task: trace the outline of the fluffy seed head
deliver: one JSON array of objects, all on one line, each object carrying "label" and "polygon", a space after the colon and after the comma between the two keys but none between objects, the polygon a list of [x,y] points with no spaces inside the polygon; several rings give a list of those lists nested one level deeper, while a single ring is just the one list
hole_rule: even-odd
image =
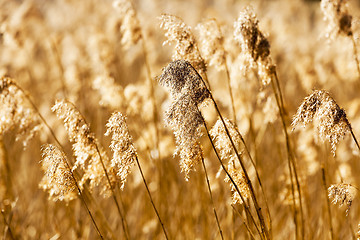
[{"label": "fluffy seed head", "polygon": [[292,125],[294,127],[300,123],[304,124],[304,126],[314,120],[314,123],[317,128],[318,136],[323,140],[327,139],[330,143],[332,148],[333,154],[335,154],[336,146],[339,141],[347,132],[351,130],[351,126],[346,116],[345,110],[339,107],[338,105],[328,92],[321,90],[315,90],[312,94],[305,98],[293,118]]},{"label": "fluffy seed head", "polygon": [[350,185],[350,184],[341,183],[339,184],[331,185],[328,189],[329,194],[328,195],[331,200],[332,198],[332,203],[336,205],[338,203],[340,207],[344,205],[344,203],[347,207],[346,213],[348,214],[348,213],[350,209],[354,198],[355,198],[356,194],[356,188]]},{"label": "fluffy seed head", "polygon": [[326,36],[330,38],[334,37],[337,34],[353,35],[352,34],[351,26],[352,22],[352,16],[348,14],[347,5],[347,0],[322,0],[321,3],[321,9],[324,15],[324,20],[328,21],[329,24],[328,24]]},{"label": "fluffy seed head", "polygon": [[49,192],[50,198],[54,201],[60,200],[68,202],[73,199],[77,196],[75,191],[76,187],[75,181],[72,175],[71,170],[67,164],[66,165],[67,160],[65,155],[59,148],[55,146],[50,144],[46,144],[41,148],[42,154],[42,159],[41,164],[45,174],[40,183],[40,187],[45,190]]},{"label": "fluffy seed head", "polygon": [[121,27],[122,38],[121,43],[127,48],[137,43],[141,38],[142,37],[141,32],[141,28],[135,11],[130,0],[115,0],[113,3],[113,7],[118,11],[119,15],[120,18],[122,22]]},{"label": "fluffy seed head", "polygon": [[172,56],[173,60],[182,59],[186,60],[191,63],[191,64],[201,75],[206,73],[206,66],[204,61],[199,52],[195,38],[191,32],[191,28],[184,23],[183,20],[173,15],[163,14],[160,18],[160,23],[161,21],[160,27],[166,31],[165,35],[167,39],[164,43],[165,44],[175,43],[175,50]]},{"label": "fluffy seed head", "polygon": [[198,31],[199,29],[201,43],[200,47],[204,57],[211,67],[211,65],[215,65],[219,69],[223,69],[225,62],[225,51],[223,46],[224,38],[221,32],[219,25],[215,19],[209,19],[202,23],[197,26]]},{"label": "fluffy seed head", "polygon": [[110,161],[107,156],[104,150],[100,145],[94,135],[91,131],[89,126],[81,114],[72,103],[69,102],[63,101],[56,101],[56,104],[52,107],[52,111],[56,112],[58,117],[63,120],[66,129],[70,140],[73,144],[73,149],[76,160],[73,169],[80,167],[84,172],[82,179],[78,182],[81,188],[86,181],[90,180],[90,190],[94,189],[97,186],[102,185],[101,193],[105,197],[111,196],[111,190],[106,178],[105,172],[101,163],[102,160],[108,172],[111,183],[115,185],[116,179],[114,172],[110,165]]},{"label": "fluffy seed head", "polygon": [[185,178],[188,179],[188,174],[193,167],[203,158],[201,147],[198,142],[198,140],[201,136],[200,128],[204,121],[198,106],[208,98],[209,98],[210,94],[203,82],[201,77],[191,65],[190,63],[184,60],[177,60],[170,63],[167,67],[163,69],[163,72],[159,79],[160,84],[169,88],[172,96],[172,103],[167,111],[165,120],[168,126],[169,126],[173,129],[178,147],[177,148],[176,153],[180,155],[181,160],[180,164],[183,172],[185,172]]},{"label": "fluffy seed head", "polygon": [[[250,191],[246,182],[244,174],[242,170],[238,169],[237,169],[231,164],[229,164],[228,172],[236,184],[244,200],[248,199],[250,195]],[[225,181],[226,182],[230,182],[230,186],[232,194],[232,204],[238,204],[236,203],[242,204],[243,202],[233,183],[230,180],[228,176],[226,176]]]},{"label": "fluffy seed head", "polygon": [[25,95],[17,86],[15,80],[7,77],[2,77],[0,80],[0,134],[3,134],[8,131],[15,129],[16,133],[16,140],[22,140],[24,147],[26,146],[30,139],[32,139],[40,129],[40,124],[38,115],[29,103]]},{"label": "fluffy seed head", "polygon": [[245,10],[241,12],[239,18],[234,24],[235,31],[234,32],[234,38],[241,44],[241,48],[247,59],[252,67],[257,63],[259,75],[262,79],[264,85],[269,84],[270,80],[271,70],[270,46],[269,42],[263,34],[259,29],[258,23],[259,23],[255,14],[250,8],[246,8]]},{"label": "fluffy seed head", "polygon": [[[221,119],[218,119],[217,121],[210,131],[210,134],[212,138],[215,143],[215,146],[219,152],[222,159],[226,159],[230,160],[231,164],[234,164],[233,160],[235,157],[235,153],[231,143],[227,134],[225,128]],[[238,152],[240,152],[239,150],[241,143],[241,137],[238,130],[236,128],[234,124],[228,119],[224,118],[225,123],[227,128],[234,143],[237,148]]]},{"label": "fluffy seed head", "polygon": [[131,167],[135,164],[136,158],[136,150],[132,143],[132,138],[130,134],[127,126],[125,117],[119,112],[114,112],[111,116],[106,125],[107,129],[106,136],[112,135],[112,139],[110,147],[113,152],[113,157],[111,160],[111,166],[115,171],[121,182],[121,188],[123,188],[126,181],[127,177],[131,172]]}]

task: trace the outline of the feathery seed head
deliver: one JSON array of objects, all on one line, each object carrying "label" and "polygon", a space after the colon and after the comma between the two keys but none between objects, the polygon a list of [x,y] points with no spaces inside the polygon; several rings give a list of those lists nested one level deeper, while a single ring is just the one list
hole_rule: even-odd
[{"label": "feathery seed head", "polygon": [[[217,121],[209,132],[211,136],[215,143],[215,146],[218,150],[222,159],[228,159],[233,165],[233,161],[235,153],[231,143],[227,134],[225,128],[221,119],[218,119]],[[224,118],[225,123],[227,128],[234,143],[237,148],[238,152],[240,153],[239,148],[241,144],[241,137],[238,130],[236,128],[234,124],[228,119]]]},{"label": "feathery seed head", "polygon": [[20,90],[16,84],[15,80],[7,77],[2,77],[0,80],[0,134],[3,134],[8,131],[12,129],[16,129],[16,140],[22,140],[24,148],[26,146],[30,139],[32,139],[35,135],[41,128],[38,115],[29,103],[24,93]]},{"label": "feathery seed head", "polygon": [[159,79],[160,84],[170,89],[173,101],[167,111],[165,120],[168,126],[169,126],[173,129],[178,147],[175,153],[180,154],[181,162],[180,164],[183,172],[185,172],[185,178],[188,179],[188,174],[195,164],[202,160],[202,150],[198,142],[198,140],[201,136],[200,126],[205,122],[199,109],[200,104],[210,97],[210,93],[202,81],[201,77],[191,65],[190,63],[184,60],[177,60],[170,63],[167,67],[163,69],[163,72]]},{"label": "feathery seed head", "polygon": [[260,30],[258,24],[259,22],[254,12],[250,8],[246,8],[240,15],[238,19],[234,24],[235,31],[234,32],[234,38],[240,43],[242,51],[246,56],[246,58],[250,64],[251,67],[253,67],[257,64],[258,68],[258,72],[262,80],[263,85],[265,86],[269,84],[271,80],[271,75],[273,70],[273,66],[271,62],[270,53],[270,44],[266,38]]},{"label": "feathery seed head", "polygon": [[113,7],[119,12],[121,21],[122,21],[121,27],[122,37],[121,43],[124,44],[125,48],[127,48],[135,44],[142,38],[141,29],[138,18],[137,18],[135,10],[130,0],[115,0],[113,3]]},{"label": "feathery seed head", "polygon": [[348,7],[347,0],[322,0],[321,3],[321,9],[324,15],[324,19],[328,21],[329,23],[327,30],[326,36],[330,38],[334,37],[337,34],[353,35],[352,34],[351,26],[352,22],[352,16],[348,14]]},{"label": "feathery seed head", "polygon": [[341,183],[339,184],[331,185],[328,189],[329,194],[328,195],[331,200],[332,198],[332,203],[336,205],[338,203],[340,207],[344,205],[344,203],[347,207],[346,212],[347,215],[350,209],[354,198],[355,198],[356,194],[356,188],[349,184]]},{"label": "feathery seed head", "polygon": [[167,65],[163,70],[163,72],[158,78],[161,85],[169,88],[173,98],[175,99],[182,95],[186,95],[190,96],[195,103],[199,104],[203,102],[210,94],[203,82],[200,76],[194,68],[188,61],[184,60],[175,60]]},{"label": "feathery seed head", "polygon": [[343,137],[347,132],[351,130],[351,126],[346,116],[344,109],[340,108],[333,98],[332,98],[328,92],[321,90],[316,90],[309,96],[304,99],[297,112],[293,118],[292,125],[294,127],[300,123],[304,123],[304,126],[314,120],[315,125],[316,125],[319,137],[323,140],[327,139],[331,145],[333,154],[335,154],[337,144],[341,137]]},{"label": "feathery seed head", "polygon": [[101,192],[105,198],[111,196],[111,190],[106,178],[104,170],[101,163],[102,159],[106,169],[108,169],[109,177],[112,184],[115,184],[116,180],[110,165],[110,161],[107,156],[105,151],[100,145],[94,135],[91,131],[89,126],[81,114],[72,103],[63,100],[59,101],[57,100],[55,105],[52,107],[52,111],[56,112],[58,117],[63,120],[66,129],[70,140],[73,144],[73,149],[76,160],[73,169],[79,167],[85,171],[82,178],[79,182],[79,186],[82,187],[87,180],[90,180],[90,191],[101,183],[102,187]]},{"label": "feathery seed head", "polygon": [[126,181],[127,177],[131,172],[131,168],[135,163],[137,157],[136,154],[136,150],[132,142],[132,138],[129,132],[128,127],[126,123],[126,118],[119,112],[114,112],[111,116],[106,125],[107,129],[106,136],[112,135],[112,139],[110,147],[113,152],[113,157],[111,160],[111,165],[117,175],[120,179],[121,183],[121,188],[123,188]]},{"label": "feathery seed head", "polygon": [[[236,184],[244,200],[248,199],[250,195],[250,191],[245,179],[245,177],[243,171],[239,169],[237,169],[231,164],[229,164],[228,172]],[[232,195],[232,204],[238,204],[236,203],[242,204],[243,202],[233,183],[230,180],[228,176],[226,176],[225,181],[226,182],[230,182],[230,184]]]},{"label": "feathery seed head", "polygon": [[166,31],[165,35],[168,39],[163,43],[166,44],[175,43],[175,49],[174,53],[172,57],[173,60],[179,59],[183,59],[189,61],[194,68],[201,74],[205,74],[206,70],[206,66],[204,61],[201,56],[197,46],[196,40],[191,31],[191,28],[184,23],[183,20],[173,15],[163,14],[160,18],[161,24],[160,22],[160,27]]},{"label": "feathery seed head", "polygon": [[43,189],[48,191],[50,195],[49,197],[54,201],[60,200],[68,202],[76,197],[76,185],[71,170],[67,164],[67,160],[65,155],[59,148],[55,146],[50,144],[46,144],[41,148],[42,154],[42,159],[41,163],[42,165],[42,169],[46,172],[39,185]]},{"label": "feathery seed head", "polygon": [[259,60],[263,60],[269,57],[270,51],[270,44],[260,30],[258,24],[259,22],[254,12],[250,8],[246,8],[240,15],[238,19],[234,24],[235,31],[234,32],[234,37],[241,45],[242,50],[246,53],[250,55],[253,61],[255,62]]},{"label": "feathery seed head", "polygon": [[219,25],[215,19],[210,19],[200,24],[198,24],[197,29],[199,30],[201,43],[201,50],[206,61],[209,62],[209,66],[214,65],[219,69],[224,69],[225,60],[225,52],[223,44],[224,38],[221,32]]}]

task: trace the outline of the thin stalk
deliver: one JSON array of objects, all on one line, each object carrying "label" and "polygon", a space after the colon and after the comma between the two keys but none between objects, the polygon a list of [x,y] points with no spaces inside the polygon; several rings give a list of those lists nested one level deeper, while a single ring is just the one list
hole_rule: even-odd
[{"label": "thin stalk", "polygon": [[251,181],[246,170],[245,165],[242,160],[231,137],[230,133],[228,129],[217,105],[214,98],[213,98],[212,94],[210,94],[210,98],[211,98],[213,102],[217,112],[222,122],[225,129],[227,135],[230,141],[236,155],[239,160],[242,169],[244,173],[245,180],[249,188],[252,199],[259,219],[262,230],[264,233],[267,239],[270,239],[269,233],[265,224],[264,218],[261,212],[261,208],[258,203],[255,194]]},{"label": "thin stalk", "polygon": [[[92,142],[94,145],[99,156],[99,159],[103,169],[108,183],[110,187],[112,193],[112,197],[114,201],[117,208],[119,214],[121,218],[122,226],[124,233],[126,239],[128,240],[130,237],[129,238],[129,233],[125,217],[120,208],[119,204],[117,200],[113,186],[112,186],[110,178],[108,172],[106,168],[103,160],[97,143],[96,142]],[[85,118],[81,113],[76,107],[75,105],[70,102],[69,102],[79,113],[82,117],[85,123],[86,124],[87,124]]]},{"label": "thin stalk", "polygon": [[239,195],[243,203],[245,210],[249,214],[250,218],[254,225],[257,231],[261,237],[261,239],[264,239],[264,237],[262,233],[259,229],[253,216],[251,212],[249,207],[247,206],[246,202],[241,193],[237,185],[227,170],[222,161],[217,150],[211,137],[209,133],[209,130],[205,121],[203,121],[203,124],[205,128],[206,132],[211,144],[213,149],[222,168],[225,172],[226,174],[229,178]]},{"label": "thin stalk", "polygon": [[163,223],[158,212],[151,195],[150,191],[148,187],[148,185],[146,181],[140,164],[137,156],[135,157],[137,165],[139,169],[142,179],[147,191],[149,197],[153,208],[157,216],[162,228],[164,234],[166,239],[168,240],[169,239]]},{"label": "thin stalk", "polygon": [[358,71],[359,77],[360,79],[360,63],[358,57],[357,47],[356,44],[355,39],[352,33],[351,33],[350,37],[353,45],[353,50],[354,58],[356,62],[357,69]]},{"label": "thin stalk", "polygon": [[91,219],[98,234],[101,239],[105,239],[104,238],[101,233],[99,227],[98,227],[94,218],[85,200],[81,190],[75,177],[72,171],[71,170],[69,163],[68,164],[67,159],[65,162],[71,173],[72,178],[73,178],[78,192],[81,200],[83,203]]},{"label": "thin stalk", "polygon": [[49,40],[51,48],[55,57],[55,60],[58,66],[61,73],[60,82],[61,80],[63,95],[64,93],[64,98],[67,99],[67,91],[65,82],[64,77],[64,72],[65,72],[61,62],[60,54],[55,42],[54,43],[54,39],[51,39]]},{"label": "thin stalk", "polygon": [[[262,230],[262,231],[265,235],[267,239],[270,239],[269,233],[266,226],[263,215],[262,215],[261,211],[261,207],[260,207],[256,198],[254,190],[250,179],[247,172],[244,164],[238,152],[228,129],[222,116],[222,115],[212,94],[210,88],[209,89],[209,95],[222,122],[225,129],[227,135],[230,141],[236,155],[239,160],[242,169],[244,173],[245,180],[249,188],[252,199],[259,219]],[[203,83],[206,87],[206,83],[197,71],[195,71],[198,76],[201,80]]]},{"label": "thin stalk", "polygon": [[159,159],[160,159],[160,155],[159,140],[160,142],[159,131],[157,121],[157,108],[154,91],[154,84],[152,80],[151,73],[150,64],[149,64],[147,51],[144,39],[142,35],[142,41],[143,55],[146,68],[148,83],[149,81],[150,91],[150,97],[153,107],[153,122],[155,130],[155,146],[158,152]]},{"label": "thin stalk", "polygon": [[239,216],[243,222],[247,230],[251,237],[251,239],[255,239],[255,237],[251,230],[250,229],[249,225],[248,225],[241,215],[239,211],[233,206],[235,205],[231,205],[232,209],[233,207],[234,212],[236,212]]},{"label": "thin stalk", "polygon": [[98,147],[96,143],[94,143],[95,146],[103,169],[111,190],[113,199],[117,208],[119,214],[121,218],[122,226],[124,233],[125,237],[127,240],[130,239],[128,228],[125,218],[125,217],[121,210],[115,194],[115,192],[110,180],[107,170],[104,163],[100,152]]},{"label": "thin stalk", "polygon": [[271,237],[272,235],[272,223],[271,216],[269,208],[268,203],[263,186],[261,181],[260,176],[255,163],[252,157],[243,137],[239,130],[236,127],[235,129],[237,133],[238,133],[243,144],[245,148],[245,150],[255,170],[257,180],[260,186],[261,191],[265,202],[267,215],[268,215],[269,225],[269,233]]},{"label": "thin stalk", "polygon": [[[296,168],[296,164],[294,158],[292,154],[289,136],[287,130],[285,121],[285,117],[284,106],[282,100],[282,95],[278,79],[276,72],[275,66],[272,66],[271,71],[273,78],[271,79],[271,83],[279,111],[281,121],[283,129],[285,136],[288,159],[289,170],[291,173],[291,168],[290,164],[291,162],[293,168],[295,179],[297,189],[299,196],[300,213],[301,221],[301,228],[302,238],[303,240],[305,236],[304,221],[303,211],[302,200],[302,195],[298,176]],[[274,82],[274,78],[277,85],[277,90]],[[279,93],[276,93],[278,89]]]},{"label": "thin stalk", "polygon": [[8,230],[9,236],[12,240],[16,240],[17,238],[13,235],[10,225],[7,221],[4,210],[2,208],[1,212],[3,216],[3,220]]},{"label": "thin stalk", "polygon": [[[67,159],[66,160],[65,162],[71,173],[72,178],[73,178],[77,189],[79,193],[80,198],[84,205],[89,215],[98,234],[101,239],[104,239],[101,233],[93,216],[86,202],[80,189],[77,181],[74,175],[73,171],[71,171],[71,168],[69,163]],[[48,124],[45,119],[40,112],[36,106],[28,95],[18,84],[14,83],[17,88],[22,92],[32,106],[39,116],[42,121],[48,129],[54,139],[61,148],[64,149],[62,145],[58,139],[57,138],[51,127]]]},{"label": "thin stalk", "polygon": [[327,206],[329,226],[330,228],[331,239],[334,239],[334,235],[332,221],[332,217],[330,205],[330,201],[328,197],[327,190],[326,176],[325,171],[324,163],[321,164],[322,179],[325,195]]},{"label": "thin stalk", "polygon": [[215,217],[216,221],[219,231],[220,235],[222,240],[224,239],[222,230],[220,224],[215,207],[214,200],[213,202],[213,197],[212,193],[208,176],[206,168],[204,161],[204,158],[202,158],[202,165],[205,173],[206,181],[210,197],[211,203]]},{"label": "thin stalk", "polygon": [[360,152],[360,147],[356,137],[354,133],[353,132],[353,131],[350,127],[351,136],[352,134],[353,140],[354,140],[356,145]]},{"label": "thin stalk", "polygon": [[227,75],[227,80],[228,90],[230,95],[231,103],[232,113],[235,124],[236,126],[237,122],[236,113],[234,99],[232,90],[231,85],[231,80],[229,71],[227,61],[226,63],[226,59],[225,58],[225,63],[224,63],[226,75]]}]

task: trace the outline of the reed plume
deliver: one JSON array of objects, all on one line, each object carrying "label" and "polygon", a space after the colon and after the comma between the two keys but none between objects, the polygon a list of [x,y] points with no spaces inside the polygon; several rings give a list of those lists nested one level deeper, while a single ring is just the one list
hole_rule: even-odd
[{"label": "reed plume", "polygon": [[42,189],[49,192],[49,198],[54,201],[58,200],[68,202],[73,199],[77,197],[76,190],[76,185],[71,170],[67,164],[67,160],[64,152],[54,145],[50,144],[46,144],[41,148],[42,156],[42,162],[41,160],[42,169],[45,173],[39,185]]},{"label": "reed plume", "polygon": [[135,165],[136,157],[136,150],[132,143],[132,138],[130,134],[127,126],[125,117],[119,112],[114,112],[111,116],[106,125],[108,131],[104,134],[107,136],[111,135],[112,140],[110,147],[113,152],[113,156],[111,160],[111,168],[116,169],[116,173],[121,183],[121,188],[123,188],[126,181],[127,177],[131,172],[131,168]]},{"label": "reed plume", "polygon": [[224,41],[224,36],[223,36],[216,20],[214,19],[209,19],[199,24],[195,27],[198,29],[200,37],[200,49],[202,53],[204,59],[208,62],[209,66],[215,66],[217,69],[222,70],[225,68],[226,60],[225,56]]},{"label": "reed plume", "polygon": [[297,125],[302,123],[304,126],[309,123],[313,121],[317,129],[317,133],[320,139],[324,141],[326,140],[330,141],[332,152],[335,156],[336,147],[340,139],[344,137],[346,133],[352,131],[350,123],[346,116],[345,110],[339,107],[339,106],[327,91],[321,90],[316,90],[308,96],[302,102],[293,118],[292,125],[295,128]]},{"label": "reed plume", "polygon": [[141,28],[137,16],[136,18],[136,13],[131,3],[131,1],[127,0],[116,0],[114,1],[113,2],[113,6],[117,11],[119,13],[119,17],[121,22],[120,32],[121,30],[122,36],[121,43],[123,44],[125,48],[129,48],[132,45],[136,44],[142,37],[141,32]]},{"label": "reed plume", "polygon": [[21,140],[25,148],[28,143],[36,134],[41,128],[39,118],[35,110],[31,106],[28,101],[27,97],[24,92],[20,89],[15,80],[8,77],[0,77],[0,116],[1,114],[0,123],[0,134],[3,134],[11,130],[16,130],[16,140]]},{"label": "reed plume", "polygon": [[321,0],[321,9],[324,15],[324,20],[328,21],[326,37],[332,38],[338,34],[343,34],[347,36],[352,35],[352,16],[348,12],[348,0]]},{"label": "reed plume", "polygon": [[333,204],[339,204],[339,207],[346,205],[347,209],[346,210],[346,214],[347,216],[352,205],[352,203],[356,195],[356,193],[357,189],[353,186],[351,184],[339,183],[340,184],[335,184],[330,186],[328,189],[328,197],[333,200],[332,201]]},{"label": "reed plume", "polygon": [[166,113],[165,123],[173,129],[177,144],[176,154],[179,154],[181,160],[180,165],[182,170],[185,174],[185,179],[189,179],[189,172],[193,169],[195,165],[199,163],[203,157],[202,149],[198,141],[201,136],[201,132],[200,128],[204,121],[204,120],[201,114],[198,110],[198,106],[206,100],[209,96],[209,92],[196,72],[189,62],[182,60],[175,60],[163,69],[163,73],[159,77],[159,81],[161,85],[169,88],[172,96],[172,102]]},{"label": "reed plume", "polygon": [[165,35],[168,39],[162,44],[168,44],[175,43],[175,50],[172,56],[173,60],[183,59],[188,61],[203,77],[206,75],[206,66],[205,62],[200,53],[194,36],[192,32],[190,27],[185,24],[182,19],[176,16],[167,14],[163,14],[160,18],[160,27],[166,31]]},{"label": "reed plume", "polygon": [[[108,169],[110,181],[112,185],[116,183],[116,179],[110,164],[110,162],[104,150],[100,147],[98,142],[84,118],[74,105],[63,100],[58,100],[52,108],[52,109],[63,122],[68,134],[70,142],[73,142],[73,149],[76,160],[72,170],[79,168],[85,171],[82,178],[79,182],[79,186],[82,188],[86,181],[90,181],[89,189],[91,190],[100,185],[102,186],[101,193],[105,198],[111,196],[111,186],[106,183],[107,179],[104,173],[104,168]],[[102,160],[105,166],[103,167],[101,162]]]},{"label": "reed plume", "polygon": [[[237,203],[241,204],[243,203],[242,199],[248,200],[250,196],[250,191],[246,182],[245,178],[244,173],[236,161],[237,157],[229,139],[223,124],[221,120],[217,120],[217,121],[209,132],[222,159],[224,160],[228,160],[228,171],[230,175],[235,182],[243,198],[241,198],[235,187],[230,180],[229,176],[225,176],[225,182],[229,182],[232,194],[232,205]],[[242,142],[241,137],[239,133],[235,128],[234,124],[228,119],[224,118],[225,123],[227,128],[234,143],[237,148],[237,151],[240,152],[240,146]]]},{"label": "reed plume", "polygon": [[240,12],[238,19],[234,24],[234,37],[240,44],[242,51],[245,55],[251,67],[258,66],[258,74],[260,75],[263,85],[265,86],[269,84],[271,80],[272,76],[272,68],[273,66],[271,62],[270,51],[270,43],[264,35],[259,29],[259,22],[254,12],[250,8],[246,8],[244,11]]}]

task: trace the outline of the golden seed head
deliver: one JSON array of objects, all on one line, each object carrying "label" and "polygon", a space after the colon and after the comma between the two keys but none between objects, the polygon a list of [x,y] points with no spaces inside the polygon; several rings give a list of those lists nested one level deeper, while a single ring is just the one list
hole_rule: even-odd
[{"label": "golden seed head", "polygon": [[323,141],[328,140],[331,145],[333,154],[335,154],[336,146],[339,141],[347,132],[351,130],[351,126],[346,116],[345,110],[339,107],[338,105],[328,92],[321,90],[315,90],[312,94],[305,98],[293,118],[292,125],[294,127],[301,123],[305,126],[307,124],[313,121],[317,129],[318,135]]},{"label": "golden seed head", "polygon": [[121,43],[124,44],[125,48],[127,48],[135,44],[142,38],[141,29],[138,18],[137,18],[135,9],[132,5],[131,1],[127,0],[115,0],[113,3],[113,7],[117,10],[120,16],[119,16],[122,22],[121,24],[121,28],[122,38]]},{"label": "golden seed head", "polygon": [[57,116],[63,121],[70,140],[73,144],[73,149],[76,160],[73,169],[75,169],[79,167],[85,171],[78,185],[82,188],[86,181],[90,180],[90,184],[89,189],[92,190],[101,184],[101,194],[105,197],[111,196],[111,190],[106,178],[106,176],[101,161],[102,160],[108,172],[112,184],[115,184],[116,180],[110,165],[111,165],[106,153],[99,143],[90,129],[84,118],[72,103],[62,100],[61,101],[57,100],[55,105],[52,107],[52,111],[56,112]]},{"label": "golden seed head", "polygon": [[40,183],[40,187],[45,190],[49,192],[49,198],[54,201],[60,200],[68,202],[73,199],[77,197],[76,191],[76,185],[71,170],[67,164],[67,160],[65,155],[59,148],[55,146],[50,144],[46,144],[41,148],[42,154],[42,159],[41,164],[45,174]]},{"label": "golden seed head", "polygon": [[112,135],[112,139],[110,147],[113,152],[113,157],[111,160],[111,164],[112,168],[116,173],[121,182],[121,188],[123,188],[127,178],[127,176],[131,173],[131,169],[135,163],[137,157],[135,148],[132,142],[132,138],[129,132],[128,127],[126,123],[126,118],[119,112],[114,112],[111,116],[106,125],[107,129],[106,136]]},{"label": "golden seed head", "polygon": [[333,38],[336,34],[352,35],[352,16],[348,14],[348,7],[347,0],[321,0],[321,9],[324,15],[324,20],[328,21],[328,24],[326,36],[329,38]]},{"label": "golden seed head", "polygon": [[346,212],[347,215],[352,205],[353,199],[355,198],[356,194],[356,188],[349,184],[341,183],[338,184],[332,185],[328,188],[328,197],[333,200],[332,201],[333,204],[339,204],[340,207],[344,205],[348,206],[347,207]]},{"label": "golden seed head", "polygon": [[215,19],[209,19],[200,24],[198,24],[197,29],[199,30],[201,43],[200,47],[204,57],[210,66],[215,65],[219,70],[224,68],[225,64],[225,52],[223,44],[224,42],[224,38],[221,32],[219,25]]},{"label": "golden seed head", "polygon": [[16,130],[16,140],[21,140],[25,148],[28,143],[39,131],[41,127],[38,115],[30,104],[27,98],[24,93],[20,90],[16,84],[15,80],[7,77],[2,77],[0,80],[0,134],[3,134],[8,131],[14,129]]},{"label": "golden seed head", "polygon": [[201,75],[206,73],[206,66],[204,61],[199,52],[195,38],[191,32],[191,28],[184,23],[182,19],[173,15],[163,14],[160,18],[160,27],[166,31],[165,35],[167,39],[163,44],[168,44],[175,43],[175,50],[172,57],[173,60],[182,59],[187,60]]}]

